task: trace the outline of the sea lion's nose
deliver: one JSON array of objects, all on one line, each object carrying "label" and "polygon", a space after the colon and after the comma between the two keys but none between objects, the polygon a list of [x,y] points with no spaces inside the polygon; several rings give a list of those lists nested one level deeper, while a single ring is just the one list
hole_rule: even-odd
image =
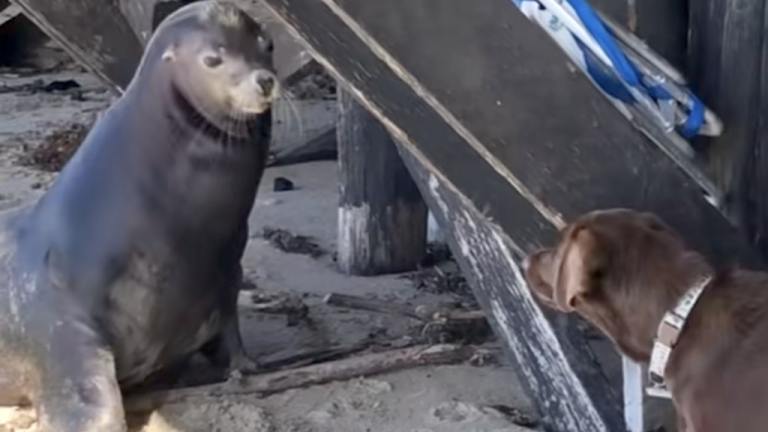
[{"label": "sea lion's nose", "polygon": [[256,74],[256,80],[257,84],[261,89],[264,96],[271,96],[273,90],[275,86],[275,79],[270,75],[262,73]]}]

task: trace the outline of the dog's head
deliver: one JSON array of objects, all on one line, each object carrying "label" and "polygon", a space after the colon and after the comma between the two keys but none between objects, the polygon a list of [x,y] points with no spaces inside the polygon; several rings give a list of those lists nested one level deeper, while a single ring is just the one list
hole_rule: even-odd
[{"label": "dog's head", "polygon": [[701,256],[689,251],[680,236],[654,215],[623,209],[594,211],[581,217],[562,230],[560,240],[556,247],[535,252],[524,263],[526,279],[535,296],[548,306],[563,312],[576,312],[601,330],[616,343],[625,354],[639,361],[647,360],[661,313],[680,295],[680,286],[685,286],[687,275],[686,265],[698,271],[705,264]]}]

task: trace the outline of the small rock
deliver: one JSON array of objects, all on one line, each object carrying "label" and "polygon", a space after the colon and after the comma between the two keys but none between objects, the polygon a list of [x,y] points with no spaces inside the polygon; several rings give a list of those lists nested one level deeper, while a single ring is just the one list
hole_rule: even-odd
[{"label": "small rock", "polygon": [[442,404],[431,411],[432,419],[440,423],[461,423],[474,420],[479,417],[482,413],[476,406],[462,402],[454,401]]},{"label": "small rock", "polygon": [[273,189],[275,192],[279,192],[290,191],[295,189],[294,183],[290,180],[284,177],[278,177],[274,179]]},{"label": "small rock", "polygon": [[53,81],[43,87],[44,92],[49,92],[64,91],[81,87],[77,81],[70,79],[66,80]]},{"label": "small rock", "polygon": [[240,290],[243,291],[254,291],[258,288],[256,284],[252,279],[246,278],[241,283]]},{"label": "small rock", "polygon": [[364,390],[369,393],[378,395],[381,394],[393,392],[393,388],[391,383],[385,381],[370,379],[363,379],[356,383],[359,388]]},{"label": "small rock", "polygon": [[484,408],[485,411],[494,411],[502,415],[512,423],[518,426],[530,428],[534,428],[538,426],[538,421],[534,416],[523,411],[517,408],[511,407],[504,405],[492,405]]},{"label": "small rock", "polygon": [[253,303],[252,310],[256,310],[260,313],[275,314],[282,314],[286,315],[288,327],[292,327],[297,325],[308,317],[309,313],[309,307],[302,300],[299,296],[284,293],[272,294],[267,294],[258,292],[254,292],[251,297]]},{"label": "small rock", "polygon": [[469,359],[469,364],[476,367],[483,367],[498,364],[498,356],[496,353],[486,350],[479,350]]},{"label": "small rock", "polygon": [[282,203],[282,201],[278,199],[274,198],[268,198],[264,199],[259,199],[256,201],[256,205],[259,206],[269,207],[270,206],[274,206]]},{"label": "small rock", "polygon": [[262,237],[267,240],[275,247],[283,252],[308,255],[314,258],[318,258],[326,253],[311,237],[300,235],[295,235],[283,229],[268,227],[262,228]]}]

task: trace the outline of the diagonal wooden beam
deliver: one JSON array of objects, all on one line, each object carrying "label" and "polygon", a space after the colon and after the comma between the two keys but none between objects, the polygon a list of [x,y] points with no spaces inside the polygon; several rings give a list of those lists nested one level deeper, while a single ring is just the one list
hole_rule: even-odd
[{"label": "diagonal wooden beam", "polygon": [[15,18],[22,13],[21,9],[18,5],[12,4],[6,4],[6,7],[0,10],[0,26]]},{"label": "diagonal wooden beam", "polygon": [[13,0],[23,11],[25,15],[50,37],[58,42],[79,62],[97,76],[114,87],[123,90],[130,81],[142,55],[142,48],[140,43],[114,1],[68,0]]}]

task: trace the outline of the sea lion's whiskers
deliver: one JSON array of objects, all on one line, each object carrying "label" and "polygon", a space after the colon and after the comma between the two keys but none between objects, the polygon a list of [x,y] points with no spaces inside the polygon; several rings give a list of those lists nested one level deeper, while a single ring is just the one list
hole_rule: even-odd
[{"label": "sea lion's whiskers", "polygon": [[290,126],[291,128],[294,124],[298,127],[299,137],[305,138],[305,133],[302,116],[300,114],[299,110],[295,105],[293,96],[286,92],[282,92],[279,98],[274,101],[284,102],[282,103],[274,104],[285,110],[286,105],[291,116],[284,116],[287,122],[286,129],[287,131],[291,131]]}]

